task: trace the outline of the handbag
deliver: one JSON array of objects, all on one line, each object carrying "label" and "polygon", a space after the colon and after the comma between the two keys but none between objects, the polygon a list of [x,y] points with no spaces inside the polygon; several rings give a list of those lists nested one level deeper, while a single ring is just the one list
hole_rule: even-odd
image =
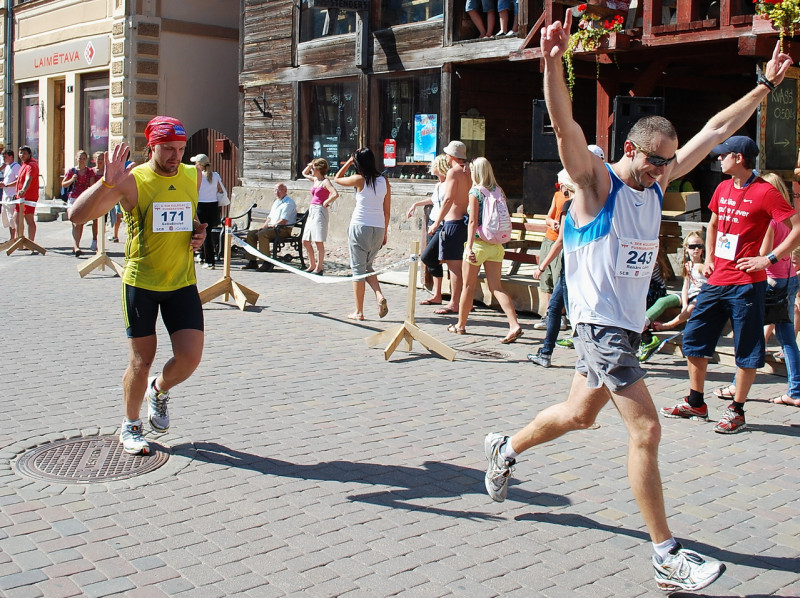
[{"label": "handbag", "polygon": [[218,206],[222,207],[230,205],[230,200],[226,193],[218,190],[216,195],[217,199]]},{"label": "handbag", "polygon": [[788,323],[792,321],[789,317],[789,313],[788,294],[785,288],[782,290],[777,290],[773,287],[768,286],[764,300],[764,324]]}]

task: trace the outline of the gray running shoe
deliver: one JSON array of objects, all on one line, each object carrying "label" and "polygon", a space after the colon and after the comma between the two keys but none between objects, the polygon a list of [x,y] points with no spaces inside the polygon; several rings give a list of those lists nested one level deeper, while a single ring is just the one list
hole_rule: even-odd
[{"label": "gray running shoe", "polygon": [[673,592],[681,590],[690,591],[697,591],[709,585],[722,575],[726,568],[725,564],[712,560],[707,560],[702,556],[677,544],[666,558],[659,562],[658,555],[653,555],[652,560],[655,571],[655,580],[660,590],[667,592]]},{"label": "gray running shoe", "polygon": [[119,439],[122,444],[125,452],[131,454],[137,454],[148,455],[150,451],[149,443],[147,442],[142,434],[142,423],[140,419],[130,423],[124,418]]},{"label": "gray running shoe", "polygon": [[515,465],[515,460],[505,460],[500,453],[500,448],[510,438],[499,433],[491,433],[486,436],[484,444],[485,454],[489,463],[485,477],[485,487],[490,497],[497,502],[503,502],[507,494],[508,481],[511,474],[513,465]]},{"label": "gray running shoe", "polygon": [[551,357],[552,356],[540,353],[535,354],[528,354],[527,356],[528,360],[542,367],[547,368],[551,367]]},{"label": "gray running shoe", "polygon": [[154,385],[157,377],[153,377],[148,379],[148,387],[145,394],[148,404],[148,419],[151,426],[156,432],[162,433],[167,431],[170,426],[170,419],[168,411],[169,391],[164,391],[156,392]]},{"label": "gray running shoe", "polygon": [[535,330],[546,330],[547,328],[547,318],[546,316],[542,318],[538,321],[539,322],[534,323],[533,328]]}]

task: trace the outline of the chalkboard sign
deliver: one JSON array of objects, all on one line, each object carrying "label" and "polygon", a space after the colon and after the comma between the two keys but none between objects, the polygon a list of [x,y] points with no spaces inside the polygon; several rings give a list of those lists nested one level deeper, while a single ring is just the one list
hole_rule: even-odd
[{"label": "chalkboard sign", "polygon": [[782,83],[767,96],[764,138],[765,164],[762,169],[774,171],[785,170],[792,170],[796,167],[797,146],[796,148],[797,130],[798,92],[798,79],[786,77]]}]

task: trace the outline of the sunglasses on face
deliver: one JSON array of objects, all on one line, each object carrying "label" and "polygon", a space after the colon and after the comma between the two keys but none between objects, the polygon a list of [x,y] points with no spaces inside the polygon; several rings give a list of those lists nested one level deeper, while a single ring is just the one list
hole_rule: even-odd
[{"label": "sunglasses on face", "polygon": [[643,153],[646,157],[646,161],[650,164],[656,167],[666,166],[670,164],[676,157],[674,154],[671,158],[665,158],[660,156],[645,149],[632,140],[629,140],[634,147],[639,151]]},{"label": "sunglasses on face", "polygon": [[690,244],[686,246],[691,250],[700,249],[704,249],[704,245],[702,244]]}]

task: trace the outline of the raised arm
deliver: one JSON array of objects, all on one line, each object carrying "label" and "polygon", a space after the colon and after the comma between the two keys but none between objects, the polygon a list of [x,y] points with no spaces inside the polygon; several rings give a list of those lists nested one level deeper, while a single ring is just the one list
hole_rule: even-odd
[{"label": "raised arm", "polygon": [[558,21],[543,29],[541,35],[541,45],[544,61],[544,93],[550,119],[558,142],[559,156],[564,167],[581,192],[575,195],[576,209],[596,214],[602,207],[608,195],[610,183],[602,162],[588,150],[585,135],[573,116],[571,100],[565,79],[562,57],[569,43],[569,31],[572,21],[571,11],[568,11],[563,25]]},{"label": "raised arm", "polygon": [[[712,117],[701,130],[676,152],[676,159],[673,167],[669,174],[669,180],[680,178],[695,168],[711,151],[715,146],[736,133],[748,120],[762,101],[772,90],[765,83],[758,83],[755,88],[738,100]],[[762,76],[774,86],[780,85],[793,61],[789,55],[780,52],[780,42],[776,42],[771,60],[767,63]]]},{"label": "raised arm", "polygon": [[105,152],[106,169],[103,177],[82,193],[68,210],[68,219],[77,224],[82,224],[100,217],[109,211],[119,201],[126,211],[131,211],[138,203],[138,193],[134,177],[130,172],[135,164],[125,167],[125,159],[128,149],[127,144],[123,143],[115,147],[110,157],[109,152]]},{"label": "raised arm", "polygon": [[354,163],[354,157],[351,155],[338,171],[334,177],[334,182],[342,186],[355,187],[359,189],[363,188],[364,182],[363,176],[356,174],[348,176],[344,175]]}]

